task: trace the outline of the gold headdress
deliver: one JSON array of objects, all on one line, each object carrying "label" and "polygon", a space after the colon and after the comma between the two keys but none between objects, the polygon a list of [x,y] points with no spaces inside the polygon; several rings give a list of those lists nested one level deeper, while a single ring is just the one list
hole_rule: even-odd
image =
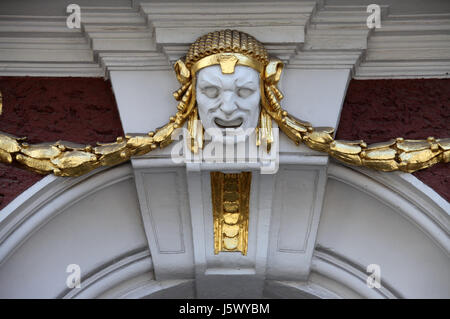
[{"label": "gold headdress", "polygon": [[[234,64],[249,66],[262,73],[264,67],[269,63],[267,51],[261,43],[251,36],[245,33],[235,30],[223,30],[209,33],[197,39],[190,47],[185,60],[186,67],[194,73],[204,67],[216,64],[220,64],[222,68],[222,73],[234,73]],[[229,66],[229,69],[225,69],[224,66]]]},{"label": "gold headdress", "polygon": [[158,147],[164,147],[171,143],[173,131],[187,121],[191,137],[191,150],[195,152],[202,147],[203,129],[198,119],[195,94],[195,74],[199,69],[212,65],[220,65],[223,73],[233,73],[236,65],[243,65],[251,67],[260,73],[261,107],[257,139],[258,146],[263,140],[269,149],[273,141],[272,130],[272,119],[276,122],[282,131],[297,144],[303,142],[309,147],[315,150],[325,152],[339,160],[350,164],[385,171],[401,170],[407,172],[412,172],[429,167],[437,163],[450,161],[450,138],[438,139],[430,137],[426,140],[406,140],[399,138],[385,142],[368,145],[363,141],[338,141],[333,138],[334,129],[330,127],[312,127],[310,123],[297,119],[281,108],[280,102],[283,97],[277,86],[283,69],[283,63],[276,59],[270,59],[263,45],[250,35],[236,30],[223,30],[209,33],[197,39],[191,46],[184,61],[180,60],[175,63],[174,68],[177,78],[182,86],[173,94],[178,103],[176,113],[165,126],[145,135],[118,137],[115,143],[99,144],[94,147],[61,142],[33,145],[29,145],[22,139],[0,132],[0,162],[9,163],[16,163],[36,172],[44,174],[53,173],[59,176],[78,176],[98,167],[114,165],[129,160],[131,156],[142,155]]}]

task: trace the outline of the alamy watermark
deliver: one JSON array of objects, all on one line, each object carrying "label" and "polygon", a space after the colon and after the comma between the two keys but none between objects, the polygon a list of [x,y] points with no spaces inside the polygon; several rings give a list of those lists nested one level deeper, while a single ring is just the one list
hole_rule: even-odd
[{"label": "alamy watermark", "polygon": [[367,27],[370,29],[377,28],[381,28],[381,9],[379,5],[375,4],[371,4],[367,6],[367,10],[365,10],[369,13],[371,13],[368,17],[366,21]]},{"label": "alamy watermark", "polygon": [[67,17],[66,22],[66,24],[69,29],[73,29],[75,28],[79,29],[81,26],[81,9],[79,5],[77,4],[69,4],[66,9],[66,12],[71,14]]},{"label": "alamy watermark", "polygon": [[[77,4],[69,4],[66,8],[66,12],[71,14],[66,18],[66,24],[69,29],[77,28],[77,29],[81,28],[81,7]],[[371,29],[377,28],[381,28],[381,7],[377,4],[371,4],[367,6],[366,12],[371,13],[367,18],[366,23],[368,28]]]},{"label": "alamy watermark", "polygon": [[366,278],[366,283],[369,288],[377,288],[377,289],[381,288],[381,267],[377,264],[369,264],[366,269],[366,272],[371,274]]},{"label": "alamy watermark", "polygon": [[70,289],[77,288],[81,288],[81,267],[77,264],[69,264],[66,268],[66,272],[70,274],[66,277],[66,286]]},{"label": "alamy watermark", "polygon": [[[278,171],[279,163],[279,133],[278,128],[272,128],[270,148],[268,146],[267,139],[263,137],[261,132],[254,129],[248,129],[244,131],[242,128],[221,130],[217,128],[210,128],[205,130],[202,141],[198,141],[196,137],[192,137],[187,129],[183,128],[178,128],[172,135],[172,139],[174,144],[171,150],[171,158],[174,163],[189,163],[196,164],[205,163],[212,164],[233,163],[251,166],[259,166],[261,174],[274,174]],[[191,152],[191,146],[199,150],[196,153]],[[261,141],[257,146],[257,140]],[[199,147],[201,143],[203,143],[203,147]]]}]

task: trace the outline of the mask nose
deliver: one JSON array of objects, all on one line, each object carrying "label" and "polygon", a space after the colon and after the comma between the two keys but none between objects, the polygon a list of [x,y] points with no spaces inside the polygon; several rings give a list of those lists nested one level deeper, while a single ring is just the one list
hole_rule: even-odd
[{"label": "mask nose", "polygon": [[223,98],[221,106],[221,109],[225,115],[229,116],[237,109],[237,105],[236,105],[234,96],[234,92],[227,91],[229,92],[223,92]]}]

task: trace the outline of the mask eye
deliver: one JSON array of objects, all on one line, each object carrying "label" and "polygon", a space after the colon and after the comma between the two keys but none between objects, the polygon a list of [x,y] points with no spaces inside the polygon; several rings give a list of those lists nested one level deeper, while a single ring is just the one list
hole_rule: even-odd
[{"label": "mask eye", "polygon": [[242,98],[244,98],[248,97],[252,94],[253,94],[254,91],[252,89],[246,88],[239,88],[237,91],[238,96]]},{"label": "mask eye", "polygon": [[203,89],[202,90],[203,93],[210,98],[216,98],[219,94],[219,90],[218,88],[213,86],[210,86]]}]

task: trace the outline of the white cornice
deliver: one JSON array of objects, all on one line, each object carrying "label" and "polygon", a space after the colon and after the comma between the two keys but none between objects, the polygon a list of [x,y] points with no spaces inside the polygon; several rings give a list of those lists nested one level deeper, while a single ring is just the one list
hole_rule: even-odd
[{"label": "white cornice", "polygon": [[270,54],[284,60],[287,68],[300,69],[350,69],[357,79],[384,78],[413,78],[428,77],[441,78],[450,76],[450,13],[439,13],[390,15],[388,6],[382,6],[382,28],[369,31],[365,22],[368,15],[365,5],[322,5],[322,1],[299,1],[227,3],[212,2],[190,3],[137,1],[135,7],[116,6],[82,7],[82,29],[70,29],[66,27],[66,16],[18,15],[0,15],[0,75],[67,76],[108,76],[109,70],[170,70],[172,63],[185,54],[188,47],[197,37],[206,32],[220,28],[236,28],[250,33],[265,44]]},{"label": "white cornice", "polygon": [[382,28],[375,31],[368,41],[368,48],[365,58],[359,66],[355,75],[357,79],[390,78],[409,78],[413,77],[434,78],[450,78],[450,12],[441,14],[390,16],[382,23]]},{"label": "white cornice", "polygon": [[213,30],[228,28],[237,28],[242,31],[250,33],[262,42],[268,44],[267,49],[271,55],[277,56],[286,61],[304,41],[305,27],[316,8],[316,1],[290,1],[271,3],[264,2],[232,3],[220,3],[216,2],[204,3],[142,3],[141,10],[146,15],[155,37],[156,41],[173,63],[187,52],[189,46],[199,36]]}]

